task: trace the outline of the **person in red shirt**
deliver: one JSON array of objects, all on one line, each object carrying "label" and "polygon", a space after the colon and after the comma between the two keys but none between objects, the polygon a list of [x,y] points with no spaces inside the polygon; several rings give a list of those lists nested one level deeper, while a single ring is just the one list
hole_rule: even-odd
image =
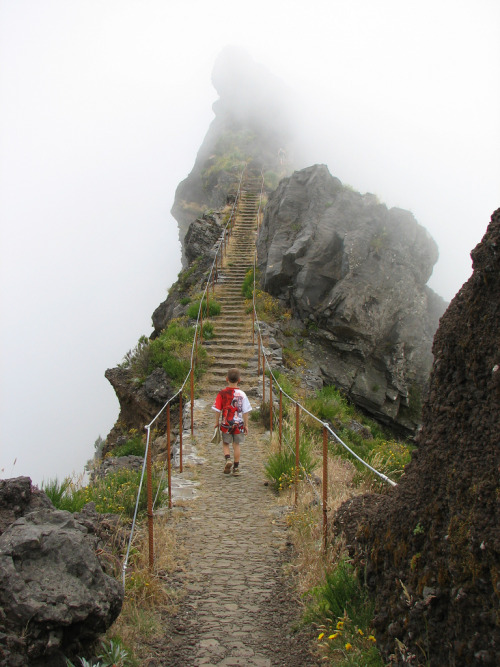
[{"label": "person in red shirt", "polygon": [[[234,475],[239,475],[240,447],[248,433],[248,417],[252,408],[246,395],[238,386],[240,381],[240,370],[233,368],[228,371],[226,379],[227,387],[218,393],[212,408],[216,413],[215,426],[220,428],[223,444],[223,450],[226,461],[223,472],[228,475],[232,470]],[[234,457],[234,465],[231,460],[230,451],[230,444],[232,444]]]}]

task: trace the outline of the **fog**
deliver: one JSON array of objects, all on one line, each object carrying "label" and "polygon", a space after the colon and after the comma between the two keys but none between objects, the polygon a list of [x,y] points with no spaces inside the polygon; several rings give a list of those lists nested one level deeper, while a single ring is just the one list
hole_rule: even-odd
[{"label": "fog", "polygon": [[34,481],[81,472],[98,435],[106,436],[118,414],[118,403],[103,371],[117,364],[142,334],[151,333],[151,316],[181,269],[177,225],[169,213],[177,184],[188,175],[213,115],[211,107],[217,96],[209,78],[216,56],[227,43],[238,44],[295,92],[300,99],[301,125],[308,144],[308,161],[327,163],[331,173],[361,192],[373,192],[388,205],[410,209],[439,244],[440,258],[429,285],[450,300],[470,274],[470,250],[480,241],[493,210],[500,205],[500,4],[494,0],[426,0],[402,2],[395,0],[312,0],[308,3],[256,0],[250,5],[232,1],[98,0],[0,0],[0,123],[1,326],[0,476],[30,475]]}]

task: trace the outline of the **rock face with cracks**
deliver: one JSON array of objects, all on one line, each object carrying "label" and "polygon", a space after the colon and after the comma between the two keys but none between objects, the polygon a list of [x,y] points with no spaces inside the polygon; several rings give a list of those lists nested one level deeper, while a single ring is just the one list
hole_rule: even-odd
[{"label": "rock face with cracks", "polygon": [[336,527],[344,531],[352,552],[366,564],[366,576],[375,596],[377,609],[375,621],[379,645],[386,656],[394,655],[396,664],[463,665],[500,665],[500,513],[499,509],[500,423],[500,208],[493,215],[485,236],[472,253],[474,273],[453,300],[442,318],[433,343],[434,362],[430,383],[430,392],[423,411],[423,426],[417,440],[418,447],[397,488],[388,496],[367,496],[355,499],[342,506],[336,518]]},{"label": "rock face with cracks", "polygon": [[290,178],[284,179],[269,198],[258,240],[258,264],[261,286],[292,308],[296,316],[308,323],[311,336],[319,348],[318,356],[324,381],[339,387],[359,406],[379,420],[411,434],[419,422],[422,395],[425,391],[432,362],[431,342],[446,303],[426,285],[438,256],[437,246],[424,228],[418,224],[410,212],[399,209],[390,209],[379,203],[374,195],[362,195],[342,186],[339,180],[331,176],[326,166],[316,165],[294,173]]},{"label": "rock face with cracks", "polygon": [[84,651],[109,627],[119,614],[123,598],[122,585],[115,579],[105,574],[96,554],[97,536],[68,512],[55,510],[49,500],[41,506],[36,497],[41,494],[32,489],[29,477],[2,481],[1,498],[2,505],[7,505],[17,489],[23,488],[24,496],[28,501],[35,495],[33,504],[40,506],[32,512],[29,501],[25,507],[28,513],[19,517],[5,529],[0,537],[0,664],[15,667],[27,665],[59,666],[65,665],[64,656],[72,656]]}]

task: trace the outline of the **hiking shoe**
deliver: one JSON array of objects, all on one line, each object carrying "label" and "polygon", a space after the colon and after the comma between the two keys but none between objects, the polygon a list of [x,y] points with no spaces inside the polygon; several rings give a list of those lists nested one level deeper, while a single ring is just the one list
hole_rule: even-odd
[{"label": "hiking shoe", "polygon": [[229,459],[227,459],[225,464],[224,471],[223,469],[224,474],[228,474],[231,472],[232,464],[231,460]]},{"label": "hiking shoe", "polygon": [[242,473],[241,472],[239,467],[235,467],[234,469],[233,467],[233,474],[234,476],[238,476]]}]

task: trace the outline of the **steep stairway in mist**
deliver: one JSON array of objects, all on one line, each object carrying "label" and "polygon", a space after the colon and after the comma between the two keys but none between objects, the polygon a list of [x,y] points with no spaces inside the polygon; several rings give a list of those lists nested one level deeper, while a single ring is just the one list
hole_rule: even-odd
[{"label": "steep stairway in mist", "polygon": [[229,241],[223,267],[219,274],[219,280],[215,290],[215,299],[221,303],[221,315],[212,318],[215,338],[204,343],[211,360],[210,367],[203,379],[201,386],[202,392],[211,394],[215,397],[216,393],[226,385],[227,370],[232,367],[239,367],[242,372],[242,386],[246,385],[248,374],[257,372],[256,363],[252,358],[254,354],[252,343],[252,315],[246,312],[245,298],[242,294],[242,284],[246,274],[253,266],[259,199],[258,189],[248,182],[244,187],[238,204],[233,232]]}]

